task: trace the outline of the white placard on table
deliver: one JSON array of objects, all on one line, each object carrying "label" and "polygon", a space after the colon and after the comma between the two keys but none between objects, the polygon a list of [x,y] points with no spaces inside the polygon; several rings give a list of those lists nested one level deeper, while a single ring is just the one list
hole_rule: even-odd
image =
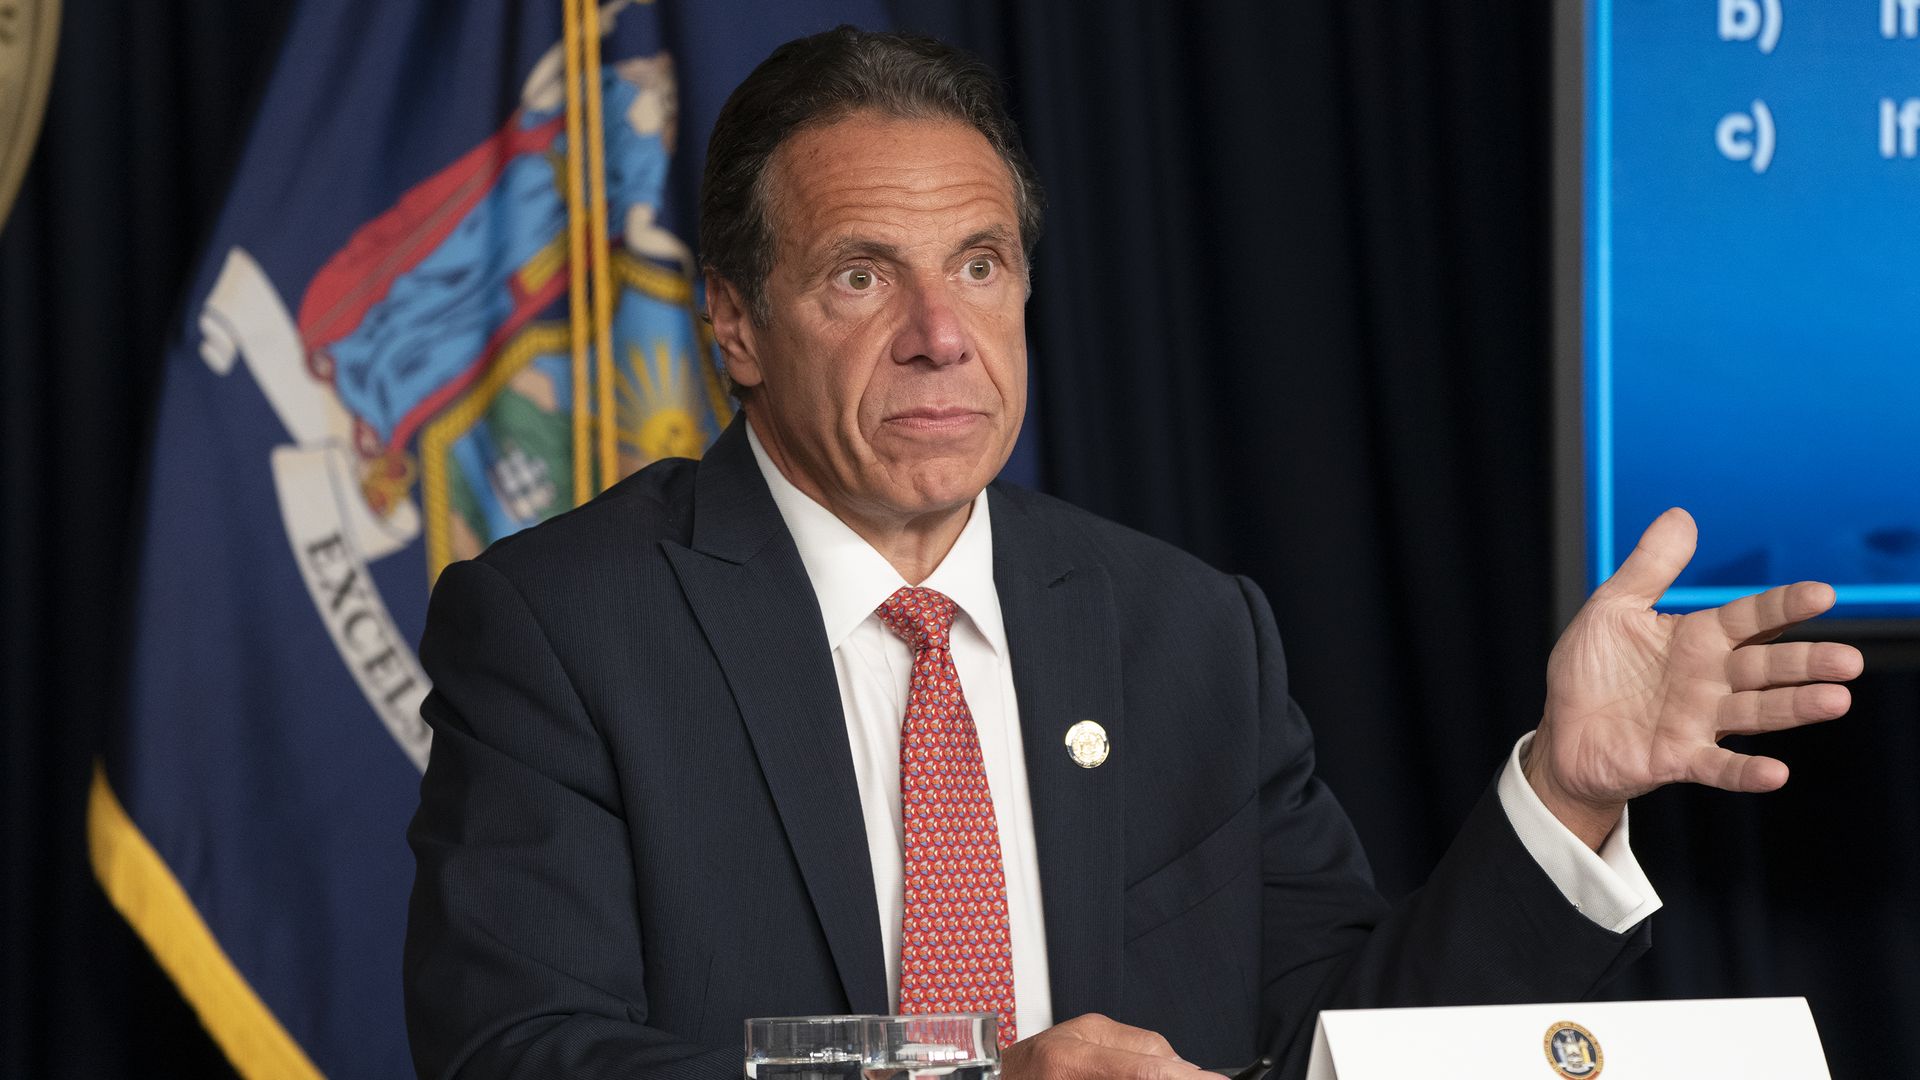
[{"label": "white placard on table", "polygon": [[1696,1080],[1711,1076],[1737,1076],[1744,1080],[1831,1080],[1818,1033],[1804,998],[1756,998],[1324,1011],[1319,1018],[1307,1080],[1555,1080]]}]

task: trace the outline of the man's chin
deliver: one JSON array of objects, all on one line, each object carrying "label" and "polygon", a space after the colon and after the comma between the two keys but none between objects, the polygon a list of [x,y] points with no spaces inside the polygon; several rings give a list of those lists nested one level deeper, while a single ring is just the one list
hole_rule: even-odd
[{"label": "man's chin", "polygon": [[902,500],[897,506],[904,516],[923,518],[936,518],[946,514],[964,511],[977,497],[985,484],[975,485],[956,485],[916,491],[910,500]]},{"label": "man's chin", "polygon": [[986,472],[977,465],[963,470],[919,472],[913,475],[909,484],[903,489],[897,489],[889,500],[892,516],[913,519],[936,519],[948,514],[964,511],[976,498],[993,477],[994,473]]},{"label": "man's chin", "polygon": [[962,505],[970,501],[998,475],[1006,460],[1006,454],[989,453],[976,442],[951,453],[935,455],[920,455],[917,460],[901,461],[889,470],[891,475],[904,480],[903,501],[926,506],[930,509],[941,506]]}]

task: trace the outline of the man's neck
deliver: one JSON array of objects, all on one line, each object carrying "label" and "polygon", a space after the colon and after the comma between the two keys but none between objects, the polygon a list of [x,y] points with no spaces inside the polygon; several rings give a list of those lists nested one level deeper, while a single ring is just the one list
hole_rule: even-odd
[{"label": "man's neck", "polygon": [[958,508],[945,512],[939,521],[931,522],[921,518],[894,529],[874,528],[857,520],[842,516],[847,525],[871,545],[897,570],[905,581],[916,586],[930,577],[946,558],[963,530],[970,516],[972,500]]},{"label": "man's neck", "polygon": [[970,520],[973,501],[919,515],[900,517],[882,517],[858,512],[834,499],[802,469],[797,467],[776,439],[767,439],[765,428],[752,424],[749,416],[749,424],[767,458],[790,484],[836,517],[878,552],[910,585],[919,585],[941,565]]}]

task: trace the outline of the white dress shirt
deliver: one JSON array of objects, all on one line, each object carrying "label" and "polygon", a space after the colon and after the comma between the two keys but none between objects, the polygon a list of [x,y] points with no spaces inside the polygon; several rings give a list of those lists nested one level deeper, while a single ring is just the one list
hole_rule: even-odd
[{"label": "white dress shirt", "polygon": [[[891,1009],[898,1009],[903,863],[899,776],[900,729],[912,672],[912,649],[881,622],[874,609],[907,583],[884,557],[836,516],[792,484],[771,461],[749,423],[747,436],[756,461],[795,544],[818,601],[843,705],[871,861]],[[984,490],[972,503],[970,518],[942,563],[920,584],[952,599],[959,610],[950,636],[953,660],[975,722],[1001,842],[1010,924],[1018,1033],[1025,1039],[1054,1024],[1033,816],[1008,645],[993,576],[993,543],[988,500]],[[1574,906],[1600,925],[1618,933],[1631,928],[1661,904],[1630,851],[1625,817],[1597,854],[1561,825],[1537,798],[1519,768],[1530,734],[1516,744],[1499,782],[1498,796],[1523,845]]]}]

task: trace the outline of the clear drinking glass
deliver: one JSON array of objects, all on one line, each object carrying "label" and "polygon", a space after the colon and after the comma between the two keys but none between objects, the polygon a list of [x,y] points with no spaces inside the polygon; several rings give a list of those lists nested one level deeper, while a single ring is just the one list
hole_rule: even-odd
[{"label": "clear drinking glass", "polygon": [[991,1012],[883,1017],[869,1017],[864,1023],[864,1080],[996,1080],[1001,1075],[996,1018]]},{"label": "clear drinking glass", "polygon": [[864,1046],[863,1016],[807,1016],[747,1019],[745,1026],[745,1076],[754,1080],[858,1080],[861,1076]]}]

